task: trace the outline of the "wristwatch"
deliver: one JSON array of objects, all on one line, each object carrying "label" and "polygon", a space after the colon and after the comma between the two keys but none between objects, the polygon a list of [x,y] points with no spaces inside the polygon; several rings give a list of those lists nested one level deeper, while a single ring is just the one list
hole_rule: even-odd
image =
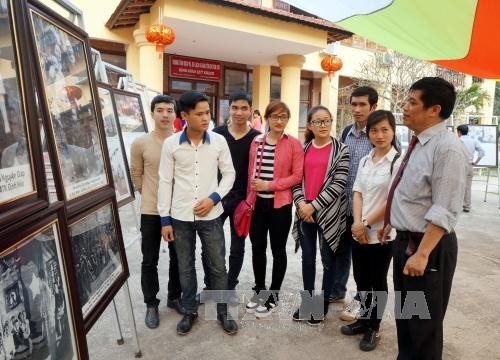
[{"label": "wristwatch", "polygon": [[362,222],[363,225],[367,228],[371,230],[371,227],[368,223],[367,219],[363,219]]}]

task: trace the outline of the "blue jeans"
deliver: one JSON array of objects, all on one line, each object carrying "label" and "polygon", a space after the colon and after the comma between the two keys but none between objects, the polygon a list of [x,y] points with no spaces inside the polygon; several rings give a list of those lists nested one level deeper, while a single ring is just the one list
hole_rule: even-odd
[{"label": "blue jeans", "polygon": [[[196,295],[197,289],[197,281],[195,263],[196,233],[200,238],[203,252],[206,256],[206,261],[210,277],[210,283],[213,290],[227,290],[227,273],[225,263],[225,245],[223,229],[220,218],[212,220],[188,222],[172,219],[172,224],[174,232],[174,242],[178,257],[179,267],[179,275],[182,291],[182,303],[186,313],[195,313],[197,310]],[[222,303],[217,303],[218,314],[226,311],[226,304]]]},{"label": "blue jeans", "polygon": [[316,254],[317,250],[316,243],[316,239],[319,238],[319,246],[323,267],[323,273],[322,288],[325,300],[329,298],[333,285],[333,274],[334,254],[333,252],[325,240],[321,229],[319,225],[315,223],[300,222],[300,229],[301,233],[300,242],[302,253],[302,271],[304,290],[308,291],[311,295],[314,289],[316,266]]},{"label": "blue jeans", "polygon": [[[243,265],[245,249],[245,237],[241,237],[237,235],[233,219],[234,212],[225,212],[220,217],[222,225],[223,225],[228,217],[230,222],[231,239],[229,259],[228,282],[228,290],[234,290],[237,284],[239,283],[238,278]],[[213,289],[210,283],[208,267],[204,252],[202,254],[202,261],[205,275],[204,279],[205,287],[208,289]]]},{"label": "blue jeans", "polygon": [[341,236],[338,247],[334,254],[333,263],[333,284],[331,288],[331,297],[338,299],[344,299],[347,290],[346,286],[349,276],[351,261],[351,254],[352,238],[351,227],[353,223],[353,216],[346,216],[346,227],[345,231]]}]

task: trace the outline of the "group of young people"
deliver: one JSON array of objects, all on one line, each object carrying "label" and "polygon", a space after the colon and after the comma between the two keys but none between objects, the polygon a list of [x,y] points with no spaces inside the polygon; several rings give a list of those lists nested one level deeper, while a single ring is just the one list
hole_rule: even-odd
[{"label": "group of young people", "polygon": [[[404,108],[404,123],[415,133],[405,154],[401,154],[396,137],[395,119],[390,111],[376,110],[379,95],[372,87],[360,87],[352,92],[350,102],[354,123],[343,130],[339,139],[332,136],[333,116],[327,107],[315,106],[308,113],[304,145],[285,131],[291,115],[287,104],[272,100],[263,113],[268,129],[263,133],[251,128],[252,100],[248,94],[237,93],[230,96],[230,118],[228,124],[209,131],[210,109],[208,99],[199,92],[186,92],[178,100],[179,111],[186,124],[183,131],[171,134],[177,104],[170,96],[161,95],[154,98],[150,106],[156,130],[136,140],[131,149],[131,174],[135,187],[142,195],[141,213],[142,253],[141,284],[147,309],[145,322],[150,329],[159,326],[158,300],[156,296],[159,290],[157,268],[161,238],[168,242],[170,257],[167,306],[175,309],[183,316],[177,327],[177,334],[188,334],[198,316],[197,283],[195,264],[196,235],[200,237],[206,290],[210,290],[217,305],[218,319],[225,333],[236,334],[238,325],[228,314],[224,290],[235,290],[242,267],[245,250],[245,238],[238,235],[233,217],[237,205],[244,199],[255,199],[249,235],[251,244],[254,279],[254,295],[246,304],[246,309],[257,317],[266,317],[278,308],[280,292],[287,268],[286,244],[291,228],[296,247],[302,251],[303,302],[293,314],[292,319],[316,325],[323,321],[330,302],[345,303],[352,253],[352,264],[357,293],[341,314],[341,319],[354,321],[340,328],[343,335],[362,335],[359,349],[369,351],[376,347],[380,337],[379,328],[387,300],[387,272],[393,258],[394,291],[401,294],[401,307],[409,291],[422,291],[431,318],[425,320],[415,316],[401,316],[396,320],[400,359],[439,359],[442,351],[442,323],[449,297],[456,260],[456,237],[453,230],[464,195],[467,156],[458,138],[447,130],[443,121],[451,114],[455,100],[454,86],[440,78],[423,78],[411,86]],[[315,291],[316,254],[319,247],[323,268],[322,292]],[[231,235],[228,270],[226,266],[223,224],[228,218],[230,223]],[[267,249],[269,241],[273,260],[270,286],[266,286]],[[319,297],[323,308],[320,314],[309,311],[310,299]]]}]

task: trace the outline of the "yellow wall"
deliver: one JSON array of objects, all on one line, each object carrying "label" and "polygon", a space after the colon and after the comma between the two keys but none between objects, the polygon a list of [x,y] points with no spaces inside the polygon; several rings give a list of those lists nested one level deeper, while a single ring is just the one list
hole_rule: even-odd
[{"label": "yellow wall", "polygon": [[254,34],[268,37],[272,35],[273,38],[307,44],[313,46],[323,47],[326,46],[326,31],[312,28],[302,25],[273,19],[231,8],[219,6],[194,0],[164,0],[165,6],[164,15],[170,17],[228,29],[229,30],[244,31]]}]

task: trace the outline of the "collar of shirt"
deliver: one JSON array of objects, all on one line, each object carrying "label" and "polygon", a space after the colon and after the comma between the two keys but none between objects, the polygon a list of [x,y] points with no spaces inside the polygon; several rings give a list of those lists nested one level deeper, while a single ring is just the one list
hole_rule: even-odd
[{"label": "collar of shirt", "polygon": [[419,143],[423,146],[427,142],[433,137],[442,131],[447,131],[446,126],[444,121],[442,121],[437,124],[425,130],[418,135],[417,135]]},{"label": "collar of shirt", "polygon": [[[396,150],[393,145],[390,150],[386,153],[382,159],[386,159],[388,162],[392,162],[397,153],[397,150]],[[368,157],[373,164],[373,156],[375,152],[375,148],[371,150]]]},{"label": "collar of shirt", "polygon": [[347,135],[351,134],[355,136],[355,137],[359,137],[362,134],[367,135],[366,130],[366,126],[358,132],[356,130],[356,124],[353,124],[348,134]]},{"label": "collar of shirt", "polygon": [[[179,139],[179,145],[185,142],[188,142],[189,145],[191,145],[191,142],[188,136],[187,135],[187,128],[185,128],[181,135]],[[210,144],[210,137],[207,131],[205,131],[203,140],[202,141],[203,144],[205,144],[205,142],[209,142],[207,143]]]},{"label": "collar of shirt", "polygon": [[[263,134],[255,136],[254,141],[260,143],[265,135],[267,137],[269,133],[264,133],[266,134]],[[277,141],[279,141],[284,138],[288,138],[289,135],[288,134],[284,132],[281,136],[279,140]]]}]

